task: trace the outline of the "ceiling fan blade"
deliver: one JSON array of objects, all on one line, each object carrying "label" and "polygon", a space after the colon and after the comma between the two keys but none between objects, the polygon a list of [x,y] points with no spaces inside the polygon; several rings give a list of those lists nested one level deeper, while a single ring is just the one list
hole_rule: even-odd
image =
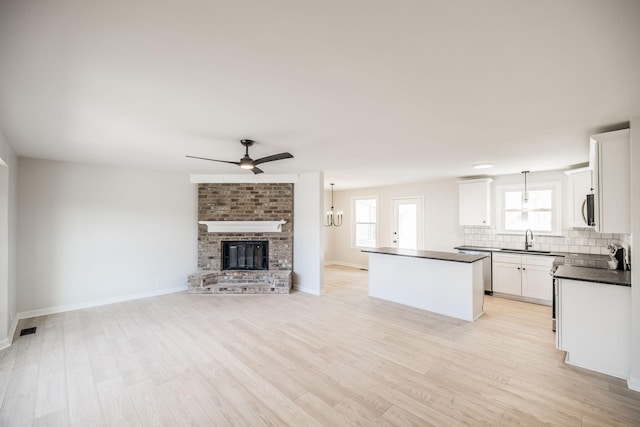
[{"label": "ceiling fan blade", "polygon": [[260,164],[262,163],[291,158],[295,157],[294,156],[287,152],[283,152],[285,153],[281,153],[269,156],[254,160],[254,165]]},{"label": "ceiling fan blade", "polygon": [[250,170],[255,174],[259,174],[264,172],[260,169],[256,167],[254,167]]},{"label": "ceiling fan blade", "polygon": [[192,156],[187,155],[184,157],[191,158],[205,160],[219,162],[232,164],[236,165],[240,165],[240,163],[238,162],[227,161],[214,159],[206,158],[202,157]]}]

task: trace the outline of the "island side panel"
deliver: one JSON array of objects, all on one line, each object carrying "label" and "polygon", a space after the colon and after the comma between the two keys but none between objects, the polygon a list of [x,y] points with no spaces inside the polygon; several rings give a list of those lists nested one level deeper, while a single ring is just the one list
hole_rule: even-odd
[{"label": "island side panel", "polygon": [[484,270],[482,261],[476,261],[471,264],[472,268],[472,273],[473,277],[472,280],[473,302],[473,320],[475,320],[483,314],[484,294],[485,296],[484,287]]},{"label": "island side panel", "polygon": [[474,311],[474,280],[482,287],[482,266],[474,268],[474,263],[466,263],[400,256],[369,253],[369,295],[378,298],[434,312],[472,322],[479,315],[477,310]]},{"label": "island side panel", "polygon": [[559,299],[558,348],[567,352],[566,363],[628,380],[630,372],[631,338],[630,320],[631,314],[630,296],[632,287],[571,280],[572,279],[558,279]]}]

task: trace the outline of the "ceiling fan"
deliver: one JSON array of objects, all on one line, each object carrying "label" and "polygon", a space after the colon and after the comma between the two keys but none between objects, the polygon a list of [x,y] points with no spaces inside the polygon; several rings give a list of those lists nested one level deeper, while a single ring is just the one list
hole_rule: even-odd
[{"label": "ceiling fan", "polygon": [[255,141],[248,139],[243,139],[239,142],[246,147],[245,155],[237,162],[213,159],[186,155],[187,158],[191,158],[226,163],[237,165],[244,169],[250,170],[255,174],[263,173],[263,171],[257,167],[257,165],[268,162],[286,159],[295,157],[287,152],[277,154],[261,158],[254,160],[250,157],[248,152],[250,147],[254,144]]}]

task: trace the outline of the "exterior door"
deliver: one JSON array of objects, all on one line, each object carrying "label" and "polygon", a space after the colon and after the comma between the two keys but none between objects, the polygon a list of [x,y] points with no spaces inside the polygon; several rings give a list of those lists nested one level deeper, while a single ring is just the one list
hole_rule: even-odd
[{"label": "exterior door", "polygon": [[423,249],[423,198],[399,198],[393,200],[393,227],[392,245],[397,248],[404,249]]}]

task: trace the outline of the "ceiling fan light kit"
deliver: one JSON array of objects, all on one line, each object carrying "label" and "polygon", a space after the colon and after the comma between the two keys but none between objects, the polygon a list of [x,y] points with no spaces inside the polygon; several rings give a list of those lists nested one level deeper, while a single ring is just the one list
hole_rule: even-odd
[{"label": "ceiling fan light kit", "polygon": [[256,165],[268,162],[286,159],[295,157],[287,152],[285,152],[261,158],[254,160],[250,157],[248,152],[250,147],[254,144],[254,141],[249,139],[243,139],[239,142],[245,147],[245,155],[237,162],[222,160],[200,157],[187,155],[184,157],[217,162],[233,164],[238,166],[243,169],[250,170],[256,175],[264,172],[259,168]]}]

